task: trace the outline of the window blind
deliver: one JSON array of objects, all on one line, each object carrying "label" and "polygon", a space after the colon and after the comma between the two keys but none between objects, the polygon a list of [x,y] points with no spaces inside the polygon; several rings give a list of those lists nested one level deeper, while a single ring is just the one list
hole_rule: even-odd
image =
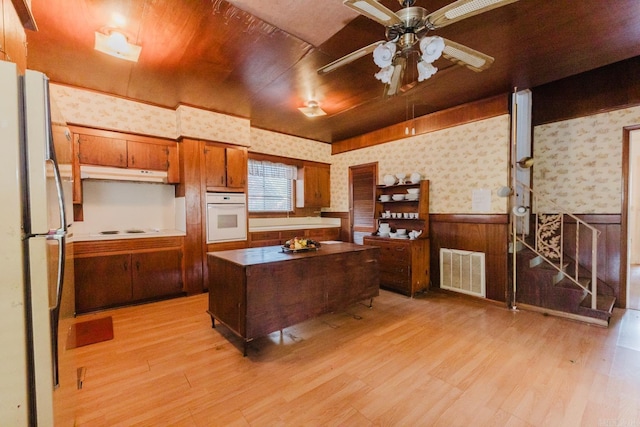
[{"label": "window blind", "polygon": [[286,212],[293,211],[293,181],[297,176],[297,167],[290,165],[249,159],[248,164],[248,211],[253,212]]}]

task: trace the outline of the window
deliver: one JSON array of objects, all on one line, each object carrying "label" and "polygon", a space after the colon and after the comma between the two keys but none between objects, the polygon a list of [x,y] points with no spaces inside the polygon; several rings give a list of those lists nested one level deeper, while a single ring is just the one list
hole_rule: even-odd
[{"label": "window", "polygon": [[248,208],[249,212],[289,212],[294,210],[293,191],[293,181],[297,176],[297,169],[295,166],[272,162],[249,159],[248,164]]}]

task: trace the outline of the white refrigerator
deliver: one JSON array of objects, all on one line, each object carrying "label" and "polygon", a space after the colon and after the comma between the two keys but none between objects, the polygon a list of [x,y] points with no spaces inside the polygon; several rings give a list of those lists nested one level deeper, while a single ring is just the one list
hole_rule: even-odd
[{"label": "white refrigerator", "polygon": [[70,189],[70,179],[62,177],[56,159],[52,133],[48,78],[40,72],[28,71],[21,76],[13,63],[0,61],[0,237],[1,244],[0,263],[0,317],[2,324],[0,331],[0,424],[15,426],[53,426],[53,393],[57,383],[57,327],[62,289],[69,212],[65,212],[63,189]]}]

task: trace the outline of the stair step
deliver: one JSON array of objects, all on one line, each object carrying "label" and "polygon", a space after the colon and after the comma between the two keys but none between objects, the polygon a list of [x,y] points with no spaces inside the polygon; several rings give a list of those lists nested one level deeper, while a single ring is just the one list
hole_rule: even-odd
[{"label": "stair step", "polygon": [[[568,289],[582,290],[583,289],[572,280],[566,277],[563,278],[563,279],[556,283],[556,286]],[[590,278],[578,278],[578,281],[583,287],[588,289],[591,282]]]},{"label": "stair step", "polygon": [[[611,315],[616,299],[616,298],[612,296],[602,295],[598,295],[596,302],[597,306],[596,310],[606,312]],[[591,296],[589,293],[584,299],[579,306],[591,309]]]}]

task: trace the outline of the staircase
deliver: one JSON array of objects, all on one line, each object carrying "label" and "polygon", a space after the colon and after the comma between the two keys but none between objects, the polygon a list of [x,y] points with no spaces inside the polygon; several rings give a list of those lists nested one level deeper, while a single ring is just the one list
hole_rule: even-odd
[{"label": "staircase", "polygon": [[576,217],[563,211],[522,183],[518,183],[518,197],[527,192],[527,197],[519,197],[531,204],[528,215],[513,215],[512,246],[515,250],[513,266],[516,274],[512,274],[515,284],[515,303],[518,307],[607,327],[615,304],[615,297],[603,294],[599,289],[609,290],[606,284],[597,278],[597,241],[600,231]]}]

